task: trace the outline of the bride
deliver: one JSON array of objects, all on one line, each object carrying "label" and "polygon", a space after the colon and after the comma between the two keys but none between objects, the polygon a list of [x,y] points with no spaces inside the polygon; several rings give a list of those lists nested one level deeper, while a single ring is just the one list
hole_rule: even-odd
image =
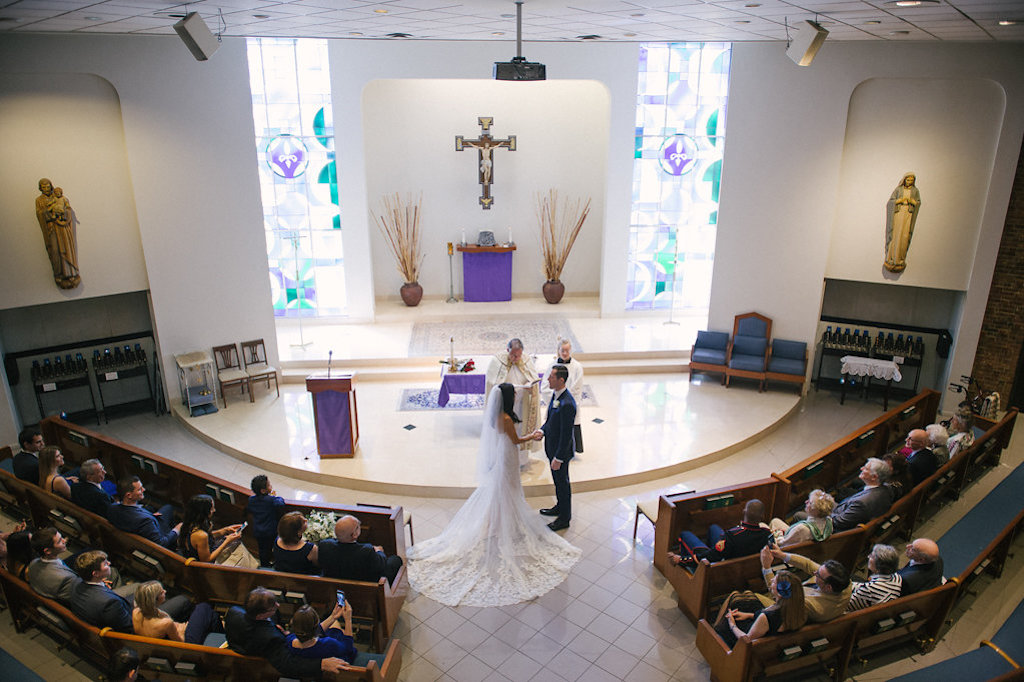
[{"label": "bride", "polygon": [[499,606],[518,603],[544,594],[563,581],[582,552],[546,527],[543,519],[525,502],[520,476],[517,445],[530,439],[532,434],[521,439],[515,432],[515,423],[519,421],[513,411],[514,391],[512,384],[504,383],[491,389],[487,402],[478,455],[478,486],[440,535],[415,545],[408,550],[410,585],[419,592],[446,605]]}]

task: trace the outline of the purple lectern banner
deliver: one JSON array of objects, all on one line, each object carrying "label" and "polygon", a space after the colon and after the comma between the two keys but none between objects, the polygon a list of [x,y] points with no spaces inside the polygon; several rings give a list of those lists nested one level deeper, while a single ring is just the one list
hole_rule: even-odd
[{"label": "purple lectern banner", "polygon": [[318,443],[321,454],[352,454],[349,393],[329,390],[314,394],[314,398],[317,402],[318,421],[317,426]]},{"label": "purple lectern banner", "polygon": [[507,301],[511,300],[512,254],[510,250],[504,253],[492,252],[483,252],[479,253],[463,252],[464,300],[468,302]]}]

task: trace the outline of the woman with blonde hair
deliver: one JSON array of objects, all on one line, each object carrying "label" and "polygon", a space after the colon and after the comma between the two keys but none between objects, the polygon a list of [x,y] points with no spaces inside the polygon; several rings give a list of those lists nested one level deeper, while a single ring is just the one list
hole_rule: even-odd
[{"label": "woman with blonde hair", "polygon": [[[152,580],[139,585],[136,590],[132,618],[134,634],[141,636],[195,644],[206,644],[209,634],[222,632],[222,625],[220,617],[208,602],[203,602],[195,606],[187,622],[175,622],[169,614],[160,608],[166,601],[166,591],[159,581]],[[219,647],[220,641],[210,644]]]},{"label": "woman with blonde hair", "polygon": [[60,474],[59,469],[64,463],[64,458],[59,448],[52,446],[46,446],[39,452],[39,470],[40,476],[38,485],[46,491],[59,495],[69,500],[71,499],[71,490],[69,482]]},{"label": "woman with blonde hair", "polygon": [[771,584],[771,593],[775,601],[772,605],[753,613],[736,608],[730,608],[729,601],[724,605],[716,622],[715,629],[729,647],[733,648],[740,637],[746,637],[750,640],[796,630],[802,627],[807,619],[803,586],[794,574],[787,571],[778,571]]},{"label": "woman with blonde hair", "polygon": [[805,506],[806,518],[789,525],[780,519],[774,518],[770,521],[769,527],[775,535],[779,547],[786,547],[810,541],[819,542],[828,538],[833,533],[833,523],[830,515],[835,507],[835,500],[831,495],[820,489],[814,489],[809,493]]}]

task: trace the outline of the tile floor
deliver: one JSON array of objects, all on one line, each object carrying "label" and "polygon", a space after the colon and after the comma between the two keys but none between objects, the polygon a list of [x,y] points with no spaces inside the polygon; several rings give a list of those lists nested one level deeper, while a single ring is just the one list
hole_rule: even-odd
[{"label": "tile floor", "polygon": [[[811,392],[795,413],[779,429],[725,459],[671,477],[609,490],[576,493],[576,513],[566,538],[584,550],[584,556],[563,584],[532,602],[501,608],[448,608],[421,596],[411,595],[401,615],[396,635],[404,648],[402,681],[535,680],[707,680],[710,671],[694,645],[695,628],[679,613],[671,586],[652,566],[653,529],[642,521],[637,543],[631,541],[635,500],[684,489],[707,489],[767,475],[791,465],[880,414],[880,404],[853,400],[840,407],[837,394]],[[1024,595],[1024,553],[1018,552],[1001,579],[962,605],[960,619],[929,656],[898,657],[886,665],[850,669],[856,680],[886,679],[906,670],[964,652],[992,634]],[[103,430],[121,439],[235,481],[248,481],[258,469],[221,453],[198,441],[171,418],[144,415],[113,421]],[[417,538],[428,538],[441,530],[462,500],[359,492],[276,475],[272,479],[282,495],[303,499],[402,504],[413,512]],[[49,680],[95,678],[97,673],[86,666],[71,667],[67,652],[58,653],[44,635],[15,635],[8,615],[0,615],[0,645]],[[940,511],[924,525],[920,534],[938,536],[1024,458],[1024,438],[1019,431],[999,466],[969,490],[962,500]],[[530,498],[532,506],[542,507],[549,499]]]}]

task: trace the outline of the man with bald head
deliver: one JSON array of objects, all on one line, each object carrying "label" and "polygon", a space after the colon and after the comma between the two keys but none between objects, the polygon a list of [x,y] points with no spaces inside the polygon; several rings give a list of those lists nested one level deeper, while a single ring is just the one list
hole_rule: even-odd
[{"label": "man with bald head", "polygon": [[939,547],[934,541],[924,538],[919,538],[906,545],[906,555],[910,560],[908,564],[898,572],[902,580],[901,596],[905,596],[937,587],[945,583],[943,575],[943,563],[939,553]]},{"label": "man with bald head", "polygon": [[318,558],[324,577],[361,581],[376,582],[382,577],[386,577],[389,583],[393,583],[403,563],[400,556],[386,556],[382,547],[358,542],[361,531],[361,523],[355,516],[345,515],[335,523],[335,539],[321,540],[318,544]]},{"label": "man with bald head", "polygon": [[930,476],[939,468],[939,462],[933,451],[929,448],[930,440],[927,431],[922,429],[913,429],[906,438],[906,445],[911,451],[906,459],[910,476],[914,487]]}]

